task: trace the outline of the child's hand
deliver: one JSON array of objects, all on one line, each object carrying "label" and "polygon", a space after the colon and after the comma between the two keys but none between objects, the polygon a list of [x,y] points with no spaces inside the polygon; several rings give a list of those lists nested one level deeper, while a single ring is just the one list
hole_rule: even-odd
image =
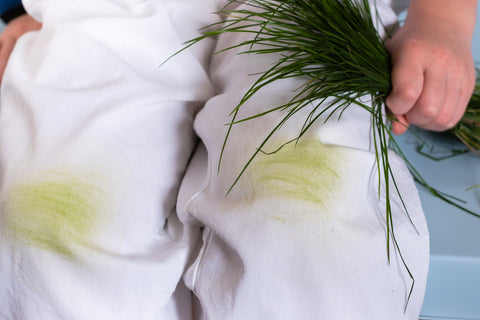
[{"label": "child's hand", "polygon": [[399,30],[386,45],[392,56],[393,67],[392,74],[392,81],[393,89],[386,101],[389,110],[398,117],[399,122],[393,121],[392,126],[394,134],[403,134],[410,123],[425,129],[435,131],[442,131],[452,128],[462,117],[473,91],[475,83],[475,69],[471,52],[471,45],[473,30],[475,26],[476,0],[412,0],[404,26]]},{"label": "child's hand", "polygon": [[0,82],[2,81],[3,75],[7,62],[17,40],[25,33],[29,31],[37,30],[41,28],[41,24],[30,16],[26,14],[24,14],[10,21],[7,25],[4,30],[0,35]]}]

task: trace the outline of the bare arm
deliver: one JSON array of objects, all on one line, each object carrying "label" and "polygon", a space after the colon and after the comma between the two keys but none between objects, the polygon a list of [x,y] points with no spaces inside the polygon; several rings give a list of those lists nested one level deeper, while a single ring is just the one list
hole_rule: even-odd
[{"label": "bare arm", "polygon": [[37,30],[41,28],[41,24],[35,20],[31,16],[24,14],[10,21],[7,25],[4,30],[0,35],[0,82],[2,81],[3,75],[7,62],[17,40],[24,34],[29,31]]},{"label": "bare arm", "polygon": [[390,110],[398,117],[399,121],[392,124],[394,133],[401,134],[406,131],[407,125],[412,124],[428,130],[439,131],[447,130],[455,125],[462,117],[475,86],[475,70],[471,50],[472,37],[475,25],[477,0],[411,0],[407,17],[404,25],[387,44],[388,48],[392,55],[393,62],[392,81],[393,89],[386,102]]}]

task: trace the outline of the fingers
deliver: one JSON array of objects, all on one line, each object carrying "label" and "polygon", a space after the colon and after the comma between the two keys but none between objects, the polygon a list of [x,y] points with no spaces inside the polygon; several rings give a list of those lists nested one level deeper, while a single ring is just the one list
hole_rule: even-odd
[{"label": "fingers", "polygon": [[397,120],[392,122],[392,130],[395,135],[400,135],[404,133],[408,130],[409,124],[407,120],[404,116],[400,115],[401,116],[397,116]]},{"label": "fingers", "polygon": [[[387,41],[387,48],[391,55],[393,67],[391,77],[392,91],[385,101],[387,106],[398,119],[392,123],[392,129],[394,133],[399,134],[403,133],[408,125],[412,124],[428,130],[443,131],[451,128],[462,118],[475,86],[475,68],[472,56],[471,47],[473,32],[475,24],[476,1],[460,0],[454,2],[447,0],[443,0],[441,5],[432,8],[430,1],[426,0],[412,0],[405,24]],[[455,15],[451,15],[452,10],[462,11]]]},{"label": "fingers", "polygon": [[470,71],[465,65],[454,63],[452,59],[447,59],[448,64],[440,59],[432,59],[433,63],[424,58],[415,51],[409,48],[411,55],[405,54],[395,62],[392,72],[392,91],[386,100],[386,105],[399,121],[392,121],[392,130],[394,134],[403,134],[410,124],[432,131],[442,131],[450,129],[460,121],[464,113],[474,88],[475,76],[473,66]]},{"label": "fingers", "polygon": [[392,113],[398,116],[406,114],[410,110],[411,110],[417,101],[421,94],[423,89],[423,75],[424,69],[422,65],[414,62],[416,60],[410,60],[409,57],[399,58],[394,64],[391,75],[392,87],[392,91],[385,101],[388,107]]},{"label": "fingers", "polygon": [[[407,113],[404,114],[409,123],[423,128],[425,129],[438,131],[447,129],[442,128],[446,125],[444,118],[448,118],[447,121],[452,117],[451,112],[452,108],[450,107],[453,94],[447,90],[447,86],[446,79],[443,75],[441,70],[435,69],[427,69],[423,77],[423,89],[417,100]],[[446,106],[446,102],[450,104]]]},{"label": "fingers", "polygon": [[416,63],[417,59],[412,59],[406,55],[401,55],[395,62],[393,67],[391,76],[392,86],[392,91],[385,101],[388,109],[394,114],[398,121],[392,121],[392,130],[395,135],[400,135],[407,131],[409,123],[405,115],[414,107],[422,92],[424,83],[423,78],[424,68],[420,63]]}]

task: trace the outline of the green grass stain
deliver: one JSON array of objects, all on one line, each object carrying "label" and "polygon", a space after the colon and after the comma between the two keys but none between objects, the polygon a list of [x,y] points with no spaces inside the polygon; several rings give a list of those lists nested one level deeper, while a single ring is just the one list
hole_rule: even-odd
[{"label": "green grass stain", "polygon": [[321,206],[326,210],[330,197],[337,188],[339,182],[338,167],[341,162],[341,156],[340,148],[333,146],[328,146],[323,144],[317,140],[309,139],[299,140],[298,144],[292,143],[288,144],[275,153],[262,155],[255,163],[252,171],[255,187],[255,194],[265,197],[288,199],[294,199],[311,203]]},{"label": "green grass stain", "polygon": [[51,171],[42,173],[36,180],[11,187],[5,203],[6,228],[10,235],[14,239],[33,246],[56,253],[71,260],[75,258],[73,247],[84,242],[95,231],[95,227],[98,222],[98,216],[103,204],[104,192],[95,184],[95,180],[98,176],[86,174],[81,172],[74,173],[70,172]]}]

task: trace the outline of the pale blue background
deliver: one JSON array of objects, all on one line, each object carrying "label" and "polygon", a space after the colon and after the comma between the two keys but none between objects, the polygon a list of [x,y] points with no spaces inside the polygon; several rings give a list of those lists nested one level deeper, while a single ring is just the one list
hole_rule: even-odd
[{"label": "pale blue background", "polygon": [[[446,319],[465,320],[480,319],[480,218],[473,217],[436,199],[421,188],[420,194],[428,222],[431,236],[431,265],[424,306],[422,310],[422,319]],[[438,162],[429,159],[420,155],[415,151],[418,141],[411,133],[397,138],[407,157],[431,184],[445,192],[468,201],[467,207],[480,212],[480,187],[467,190],[469,187],[480,184],[480,157],[469,154]],[[442,156],[443,143],[441,138],[431,137],[427,135],[426,139],[431,145],[425,148],[434,154]],[[474,53],[474,58],[480,62],[480,18],[479,18],[472,48]],[[4,27],[0,23],[0,31]]]}]

